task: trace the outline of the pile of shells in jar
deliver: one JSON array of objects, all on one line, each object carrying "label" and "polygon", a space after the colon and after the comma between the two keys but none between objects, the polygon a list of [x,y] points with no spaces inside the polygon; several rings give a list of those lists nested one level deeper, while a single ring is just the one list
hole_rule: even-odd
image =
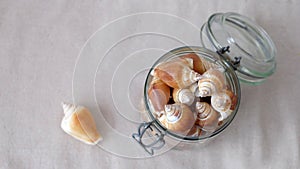
[{"label": "pile of shells in jar", "polygon": [[151,108],[154,110],[154,115],[164,127],[173,132],[186,136],[197,137],[207,135],[213,132],[221,126],[223,122],[234,111],[237,101],[237,97],[227,84],[223,67],[208,61],[194,53],[190,53],[159,64],[155,67],[151,73],[153,77],[147,92]]}]

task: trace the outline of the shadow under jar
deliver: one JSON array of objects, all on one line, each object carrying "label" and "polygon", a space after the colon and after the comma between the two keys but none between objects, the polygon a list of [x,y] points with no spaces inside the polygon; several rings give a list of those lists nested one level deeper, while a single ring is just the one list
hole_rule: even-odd
[{"label": "shadow under jar", "polygon": [[[268,34],[259,26],[249,19],[241,15],[234,13],[218,13],[212,15],[204,25],[202,26],[200,36],[203,47],[193,46],[185,46],[174,49],[166,53],[155,62],[147,76],[144,88],[144,96],[146,120],[149,121],[140,125],[138,132],[132,135],[135,140],[150,154],[153,155],[154,150],[158,150],[170,142],[191,144],[198,143],[204,143],[209,141],[224,130],[232,121],[238,111],[241,97],[240,80],[249,84],[260,84],[275,71],[276,65],[275,58],[276,48]],[[149,94],[149,90],[153,89],[153,83],[156,79],[155,71],[161,64],[180,59],[190,54],[194,54],[208,64],[217,65],[211,69],[216,69],[221,71],[224,78],[224,89],[230,92],[229,97],[234,105],[231,109],[230,113],[225,116],[210,102],[214,100],[212,94],[208,97],[201,96],[197,96],[191,101],[178,105],[173,93],[175,88],[183,88],[180,85],[174,85],[165,81],[168,84],[159,84],[168,86],[170,90],[164,93],[170,97],[165,97],[163,101],[159,100],[159,103],[164,102],[160,107],[153,102],[153,98]],[[218,121],[213,128],[209,128],[197,122],[198,117],[197,108],[202,108],[208,105],[216,112]],[[166,125],[164,119],[167,115],[176,115],[182,119],[187,118],[187,126],[183,126],[183,129],[173,125],[172,116]],[[173,108],[165,105],[176,105],[182,111],[189,108],[188,113],[192,113],[195,118],[193,122],[193,117],[188,118],[173,110],[173,113],[167,114]],[[209,70],[209,67],[205,71],[200,73],[195,81],[198,83]],[[194,123],[198,125],[198,133],[194,134],[195,127]],[[191,88],[192,84],[187,84],[184,88]],[[186,60],[187,64],[193,64]],[[149,137],[144,139],[145,134]],[[175,65],[170,69],[175,69]],[[192,65],[192,70],[196,65]],[[159,93],[157,97],[162,97]],[[173,119],[175,124],[177,119]],[[236,99],[233,101],[231,96]]]}]

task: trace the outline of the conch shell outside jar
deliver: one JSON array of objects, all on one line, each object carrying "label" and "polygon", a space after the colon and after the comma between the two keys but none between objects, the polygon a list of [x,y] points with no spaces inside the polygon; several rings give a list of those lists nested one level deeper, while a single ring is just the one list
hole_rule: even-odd
[{"label": "conch shell outside jar", "polygon": [[65,115],[61,123],[61,128],[67,133],[77,139],[87,144],[94,145],[98,143],[102,138],[96,127],[96,125],[91,113],[88,109],[82,106],[78,106],[71,104],[66,103],[62,103],[63,110]]}]

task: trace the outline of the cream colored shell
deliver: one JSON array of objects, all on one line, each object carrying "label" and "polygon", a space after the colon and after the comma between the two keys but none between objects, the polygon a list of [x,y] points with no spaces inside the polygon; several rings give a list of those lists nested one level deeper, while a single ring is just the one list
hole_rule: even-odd
[{"label": "cream colored shell", "polygon": [[217,93],[225,89],[226,85],[226,79],[224,73],[217,69],[208,69],[210,70],[206,71],[198,82],[199,93],[201,97],[211,96],[215,93]]},{"label": "cream colored shell", "polygon": [[172,94],[173,98],[173,100],[177,103],[183,103],[190,106],[194,101],[195,97],[191,90],[189,89],[174,89]]},{"label": "cream colored shell", "polygon": [[195,97],[200,97],[200,95],[199,88],[197,83],[192,84],[189,88],[189,90],[193,93]]},{"label": "cream colored shell", "polygon": [[63,110],[65,115],[62,120],[61,124],[61,128],[67,133],[77,139],[87,144],[94,145],[98,143],[102,138],[96,127],[95,122],[92,116],[92,115],[88,109],[82,106],[78,106],[71,104],[66,103],[62,103]]},{"label": "cream colored shell", "polygon": [[236,107],[237,103],[237,97],[231,90],[227,89],[217,94],[212,96],[211,99],[211,103],[212,107],[216,110],[221,114],[220,121],[225,119],[229,116],[230,116],[232,112],[233,112]]},{"label": "cream colored shell", "polygon": [[222,92],[220,93],[214,94],[211,98],[211,104],[214,109],[219,112],[225,112],[229,110],[230,110],[231,104],[231,99],[226,93]]}]

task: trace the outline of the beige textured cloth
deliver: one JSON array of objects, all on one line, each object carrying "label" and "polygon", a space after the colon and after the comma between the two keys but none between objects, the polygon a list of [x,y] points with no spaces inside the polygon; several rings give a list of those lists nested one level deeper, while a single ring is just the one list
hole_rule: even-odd
[{"label": "beige textured cloth", "polygon": [[[0,0],[0,7],[0,168],[23,169],[70,168],[168,168],[176,169],[189,168],[207,168],[211,169],[228,168],[273,168],[300,168],[300,111],[299,107],[300,93],[299,86],[300,40],[299,31],[300,1],[296,0],[283,1],[275,0],[268,0],[238,1],[234,0],[222,1],[179,1],[169,0],[161,2],[148,1],[102,0],[78,1],[54,0],[49,1],[27,0]],[[200,27],[212,13],[232,11],[240,13],[255,19],[261,26],[265,28],[274,41],[278,49],[276,73],[261,85],[257,86],[242,85],[242,100],[238,114],[230,126],[212,142],[204,148],[192,150],[171,150],[159,156],[142,160],[119,157],[98,147],[86,145],[70,137],[60,129],[60,123],[63,116],[60,101],[72,101],[72,78],[76,59],[82,47],[87,40],[98,28],[119,17],[133,13],[150,11],[163,12],[179,16]]]}]

